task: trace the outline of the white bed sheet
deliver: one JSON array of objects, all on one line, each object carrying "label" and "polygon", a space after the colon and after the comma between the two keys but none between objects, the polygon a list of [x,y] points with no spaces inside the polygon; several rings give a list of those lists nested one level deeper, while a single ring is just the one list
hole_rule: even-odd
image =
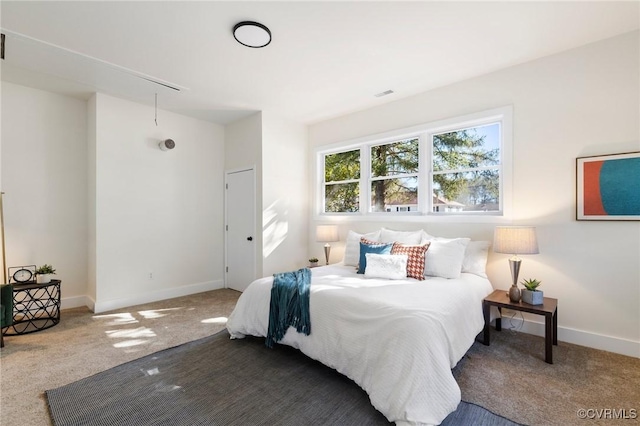
[{"label": "white bed sheet", "polygon": [[[487,279],[464,272],[458,280],[430,277],[423,281],[372,279],[356,274],[352,266],[333,265],[312,269],[310,300],[311,333],[308,337],[290,328],[280,343],[297,348],[310,357],[334,369],[352,379],[367,392],[374,407],[396,424],[428,425],[441,423],[447,415],[456,409],[461,399],[460,390],[450,371],[471,347],[476,336],[483,328],[482,299],[494,290]],[[226,325],[232,338],[241,338],[247,335],[266,336],[268,328],[269,304],[273,277],[267,277],[254,281],[241,296]]]}]

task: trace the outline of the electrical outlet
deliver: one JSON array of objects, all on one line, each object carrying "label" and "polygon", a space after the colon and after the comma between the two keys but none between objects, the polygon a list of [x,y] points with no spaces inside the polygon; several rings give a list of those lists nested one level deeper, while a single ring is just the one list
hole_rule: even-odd
[{"label": "electrical outlet", "polygon": [[153,279],[153,272],[149,272],[148,279],[151,280]]}]

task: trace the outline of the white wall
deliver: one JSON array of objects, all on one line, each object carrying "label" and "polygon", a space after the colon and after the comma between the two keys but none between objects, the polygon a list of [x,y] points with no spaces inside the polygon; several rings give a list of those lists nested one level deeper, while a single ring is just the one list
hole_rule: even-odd
[{"label": "white wall", "polygon": [[4,210],[7,266],[52,264],[57,270],[57,278],[62,280],[61,292],[63,299],[63,308],[86,305],[87,263],[87,149],[86,142],[87,102],[43,91],[3,82],[2,87],[2,180],[4,194]]},{"label": "white wall", "polygon": [[307,262],[308,201],[307,159],[308,140],[306,125],[284,119],[268,112],[262,112],[229,124],[225,128],[225,169],[229,171],[253,167],[256,172],[256,222],[259,229],[256,233],[256,268],[259,276],[263,276],[294,269],[305,266]]},{"label": "white wall", "polygon": [[[2,174],[5,180],[8,248],[8,264],[53,263],[63,281],[63,307],[87,305],[97,312],[222,287],[223,283],[224,234],[223,230],[224,170],[255,167],[257,182],[257,222],[260,230],[256,241],[259,276],[306,265],[307,254],[308,202],[306,173],[307,143],[306,126],[260,113],[231,124],[227,128],[163,111],[158,114],[159,127],[154,126],[154,108],[95,93],[88,102],[19,86],[5,84],[2,101],[8,113],[3,116],[4,159]],[[169,152],[160,151],[156,143],[170,136],[178,146]],[[34,198],[45,200],[46,208],[35,208]],[[267,152],[265,161],[262,157],[263,145]],[[52,224],[52,212],[59,223]],[[26,158],[26,164],[16,160]]]},{"label": "white wall", "polygon": [[[517,66],[370,109],[310,126],[310,146],[315,147],[508,105],[514,107],[513,217],[506,218],[507,223],[537,225],[541,255],[524,257],[521,276],[542,279],[545,296],[559,298],[559,336],[561,340],[640,357],[640,222],[579,222],[575,220],[575,159],[582,156],[634,151],[640,151],[640,105],[639,32],[628,34]],[[385,226],[398,229],[424,228],[434,235],[491,238],[493,224],[464,225],[430,223],[426,217],[423,223],[373,222],[350,222],[340,225],[343,237],[348,228],[367,230]],[[494,288],[509,288],[510,278],[506,256],[491,254],[488,269]],[[527,329],[540,334],[540,326],[529,324]],[[317,243],[310,243],[309,253],[318,253]],[[540,321],[540,317],[532,316],[529,320]]]},{"label": "white wall", "polygon": [[256,183],[256,225],[258,229],[255,230],[255,248],[256,270],[259,276],[262,276],[263,263],[262,254],[262,246],[263,236],[259,231],[262,227],[262,126],[262,113],[258,113],[236,121],[225,126],[225,171],[234,171],[254,168]]},{"label": "white wall", "polygon": [[96,131],[97,117],[96,113],[97,103],[97,94],[93,94],[87,103],[87,184],[88,188],[87,199],[87,221],[88,225],[87,242],[87,282],[86,293],[89,300],[87,305],[91,310],[95,310],[95,303],[97,291],[96,284],[96,269],[97,265],[96,248],[96,147],[97,135]]},{"label": "white wall", "polygon": [[[158,111],[158,127],[154,122],[154,108],[97,93],[96,98],[96,196],[96,312],[223,287],[223,228],[224,130],[222,126],[163,111]],[[160,151],[158,141],[171,137],[176,143],[176,148],[170,151]]]},{"label": "white wall", "polygon": [[308,265],[307,246],[309,204],[307,162],[308,155],[307,126],[287,120],[263,111],[263,136],[262,149],[263,155],[263,208],[262,212],[263,244],[263,275],[267,276],[274,273],[288,271]]}]

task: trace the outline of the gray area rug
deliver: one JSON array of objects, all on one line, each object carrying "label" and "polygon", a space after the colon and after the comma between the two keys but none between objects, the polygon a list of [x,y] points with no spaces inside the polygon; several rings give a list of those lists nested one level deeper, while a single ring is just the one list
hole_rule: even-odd
[{"label": "gray area rug", "polygon": [[[387,419],[370,405],[367,394],[351,380],[294,349],[280,345],[271,350],[264,347],[264,339],[254,338],[230,340],[226,330],[211,336],[152,354],[56,389],[46,391],[51,417],[54,425],[295,425],[389,425]],[[456,411],[444,420],[443,425],[518,425],[476,405],[462,402]]]}]

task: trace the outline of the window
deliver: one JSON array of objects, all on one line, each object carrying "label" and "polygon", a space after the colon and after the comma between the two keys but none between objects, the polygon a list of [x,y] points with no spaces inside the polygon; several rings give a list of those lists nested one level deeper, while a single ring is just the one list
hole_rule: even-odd
[{"label": "window", "polygon": [[349,151],[324,155],[324,211],[328,213],[349,212],[359,212],[359,200],[360,160],[360,149]]},{"label": "window", "polygon": [[371,171],[370,186],[371,190],[370,211],[381,212],[417,211],[418,199],[418,169],[419,161],[418,148],[418,138],[413,138],[370,147]]},{"label": "window", "polygon": [[504,214],[505,198],[510,196],[510,164],[503,164],[510,152],[511,108],[507,107],[458,118],[424,125],[350,142],[347,148],[335,147],[331,150],[318,151],[318,162],[322,183],[321,214],[382,215],[386,217],[398,216],[402,217],[428,215],[435,217],[495,216]]},{"label": "window", "polygon": [[493,123],[488,125],[461,129],[432,135],[432,152],[431,159],[433,171],[431,185],[433,194],[432,209],[433,213],[442,213],[492,211],[500,211],[500,123]]}]

